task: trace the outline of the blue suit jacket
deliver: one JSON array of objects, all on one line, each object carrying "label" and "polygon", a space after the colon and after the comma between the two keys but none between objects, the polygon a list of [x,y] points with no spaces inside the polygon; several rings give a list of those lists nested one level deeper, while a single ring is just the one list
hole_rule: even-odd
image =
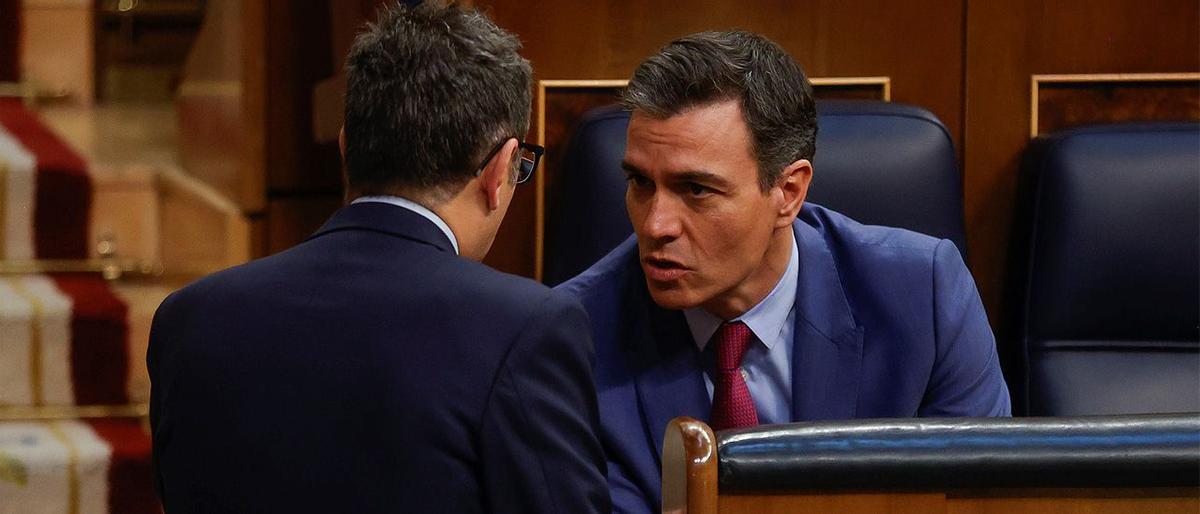
[{"label": "blue suit jacket", "polygon": [[167,512],[607,512],[609,503],[591,372],[592,358],[585,313],[574,299],[534,282],[498,272],[455,255],[449,240],[432,222],[406,209],[379,202],[344,207],[307,241],[285,252],[207,277],[168,297],[155,316],[148,358],[152,382],[151,413],[156,482]]},{"label": "blue suit jacket", "polygon": [[[973,281],[953,243],[899,229],[862,225],[835,212],[807,203],[794,224],[799,256],[792,376],[793,421],[926,416],[1009,416],[1009,396],[998,362],[994,339]],[[643,513],[658,512],[660,501],[660,455],[665,427],[671,418],[684,415],[708,421],[711,405],[702,377],[702,361],[681,312],[662,309],[651,301],[638,260],[636,241],[631,237],[583,274],[558,287],[581,299],[590,316],[597,358],[595,372],[610,491],[616,512]]]}]

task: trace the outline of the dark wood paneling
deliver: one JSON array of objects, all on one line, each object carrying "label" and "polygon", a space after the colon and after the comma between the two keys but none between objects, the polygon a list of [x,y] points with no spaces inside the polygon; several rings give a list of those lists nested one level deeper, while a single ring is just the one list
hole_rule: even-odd
[{"label": "dark wood paneling", "polygon": [[[175,101],[180,138],[179,150],[180,160],[186,170],[235,202],[244,198],[242,190],[244,183],[241,175],[244,171],[242,146],[246,140],[248,127],[244,123],[240,82],[236,79],[224,82],[186,80]],[[247,205],[241,204],[244,213],[248,210]]]},{"label": "dark wood paneling", "polygon": [[267,102],[266,115],[267,187],[271,190],[299,191],[341,188],[339,151],[336,143],[317,144],[313,140],[311,99],[314,85],[336,73],[333,66],[330,15],[330,0],[321,0],[301,2],[293,0],[269,0],[267,32]]},{"label": "dark wood paneling", "polygon": [[131,101],[169,101],[173,96],[175,88],[182,79],[183,65],[195,41],[205,13],[205,2],[201,0],[186,0],[167,3],[137,2],[123,9],[115,2],[95,2],[94,64],[95,96],[98,101],[126,102]]},{"label": "dark wood paneling", "polygon": [[355,30],[374,9],[374,0],[351,2],[280,0],[268,0],[261,8],[249,9],[261,14],[262,34],[249,33],[261,37],[254,50],[248,50],[246,69],[262,73],[247,73],[248,103],[251,107],[249,124],[261,129],[261,139],[249,142],[249,172],[253,173],[258,162],[260,195],[265,197],[266,216],[256,221],[254,248],[258,255],[275,253],[303,241],[342,203],[342,177],[340,153],[336,142],[316,142],[313,128],[313,92],[316,85],[338,74]]},{"label": "dark wood paneling", "polygon": [[319,228],[328,217],[342,205],[342,197],[338,195],[321,195],[317,196],[294,198],[277,198],[269,201],[266,222],[266,254],[273,254],[289,248],[301,242]]},{"label": "dark wood paneling", "polygon": [[842,86],[814,86],[814,94],[817,98],[847,100],[880,100],[884,99],[884,92],[881,86],[875,85],[846,85]]},{"label": "dark wood paneling", "polygon": [[260,214],[248,218],[249,223],[250,241],[250,251],[252,256],[263,256],[269,254],[267,242],[269,238],[266,220],[266,214]]},{"label": "dark wood paneling", "polygon": [[913,3],[872,0],[858,2],[762,0],[703,2],[685,5],[663,0],[615,0],[583,3],[548,0],[533,0],[521,3],[477,1],[501,26],[518,34],[526,46],[523,52],[532,62],[538,79],[627,79],[638,63],[674,38],[703,30],[739,28],[761,33],[779,43],[801,63],[811,77],[891,76],[893,100],[925,106],[944,121],[957,143],[960,134],[962,93],[963,3],[957,0],[935,0]]},{"label": "dark wood paneling", "polygon": [[1071,127],[1089,124],[1149,121],[1200,121],[1200,78],[1188,80],[1174,80],[1167,78],[1156,80],[1107,80],[1084,77],[1074,81],[1039,82],[1035,85],[1037,105],[1033,106],[1036,130],[1032,135],[1045,134]]},{"label": "dark wood paneling", "polygon": [[971,267],[994,325],[1008,313],[1001,308],[1007,285],[1005,271],[1016,196],[1018,160],[1030,136],[1030,80],[1036,74],[1132,73],[1193,72],[1200,69],[1200,3],[1190,0],[1168,0],[1149,2],[1138,0],[1098,0],[1087,2],[1045,2],[1029,0],[982,0],[970,3],[967,13],[967,47],[964,159],[965,208]]},{"label": "dark wood paneling", "polygon": [[[543,213],[550,213],[550,204],[554,199],[553,179],[561,164],[569,138],[582,115],[591,109],[615,103],[618,98],[620,88],[610,87],[580,87],[560,88],[550,87],[545,90],[544,108],[545,126],[543,137],[538,138],[547,149],[536,178],[541,182]],[[537,260],[537,239],[539,235],[539,224],[545,221],[536,219],[537,187],[526,187],[534,193],[516,197],[500,233],[485,263],[504,271],[529,277],[541,278],[538,274],[540,264]],[[538,108],[535,104],[533,133],[538,134]]]},{"label": "dark wood paneling", "polygon": [[[492,247],[483,262],[499,270],[533,278],[536,267],[535,229],[536,225],[536,205],[537,193],[533,181],[519,185]],[[537,173],[544,173],[546,169],[539,169]]]},{"label": "dark wood paneling", "polygon": [[22,9],[22,0],[0,0],[0,82],[13,82],[19,80],[20,76],[19,61],[20,52]]},{"label": "dark wood paneling", "polygon": [[261,110],[262,103],[246,102],[249,97],[260,98],[257,88],[251,87],[243,63],[259,56],[250,45],[256,38],[244,38],[250,30],[260,34],[264,29],[254,16],[236,0],[210,0],[205,4],[203,21],[182,69],[181,82],[175,93],[175,103],[178,119],[180,163],[188,173],[211,186],[245,212],[260,212],[263,207],[262,186],[247,188],[249,184],[262,183],[262,162],[251,163],[252,157],[247,151],[252,143],[262,138],[262,128],[252,123],[248,114]]}]

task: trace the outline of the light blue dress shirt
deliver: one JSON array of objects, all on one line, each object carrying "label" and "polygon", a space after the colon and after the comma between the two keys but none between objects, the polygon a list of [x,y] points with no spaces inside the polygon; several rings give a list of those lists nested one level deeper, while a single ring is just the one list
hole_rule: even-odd
[{"label": "light blue dress shirt", "polygon": [[[756,408],[760,424],[789,423],[792,409],[791,367],[794,345],[795,307],[798,273],[798,250],[793,234],[791,254],[786,270],[771,292],[758,304],[740,316],[730,321],[742,321],[749,327],[756,340],[747,351],[743,358],[741,369]],[[696,345],[702,352],[723,320],[700,307],[683,310]],[[703,378],[711,401],[714,389],[712,378],[706,370]]]},{"label": "light blue dress shirt", "polygon": [[454,234],[444,220],[435,213],[427,208],[413,201],[397,196],[365,196],[357,198],[350,203],[354,204],[368,202],[372,202],[385,203],[398,206],[414,212],[426,218],[436,225],[448,238],[452,244],[456,254],[460,254],[457,239]]}]

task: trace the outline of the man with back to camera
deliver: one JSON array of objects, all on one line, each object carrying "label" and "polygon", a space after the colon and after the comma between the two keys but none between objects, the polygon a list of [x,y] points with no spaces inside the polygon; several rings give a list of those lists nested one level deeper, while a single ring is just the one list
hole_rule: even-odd
[{"label": "man with back to camera", "polygon": [[920,416],[1009,416],[1009,395],[998,364],[994,340],[973,281],[953,243],[900,229],[861,225],[833,211],[804,202],[812,176],[817,126],[811,87],[800,66],[775,43],[746,31],[693,34],[671,43],[637,67],[621,101],[631,112],[623,164],[628,180],[626,203],[635,234],[584,273],[559,287],[579,298],[589,312],[596,349],[596,383],[614,512],[657,513],[661,501],[660,466],[664,429],[673,416],[692,416],[719,430],[793,421]]},{"label": "man with back to camera", "polygon": [[491,245],[517,185],[533,174],[541,149],[520,141],[529,124],[532,74],[515,38],[475,11],[425,6],[385,8],[354,44],[348,57],[345,125],[342,140],[350,202],[304,243],[284,252],[207,277],[170,296],[156,313],[148,357],[156,485],[167,512],[608,512],[609,505],[591,370],[592,353],[585,312],[573,298],[528,280],[500,273],[478,263]]}]

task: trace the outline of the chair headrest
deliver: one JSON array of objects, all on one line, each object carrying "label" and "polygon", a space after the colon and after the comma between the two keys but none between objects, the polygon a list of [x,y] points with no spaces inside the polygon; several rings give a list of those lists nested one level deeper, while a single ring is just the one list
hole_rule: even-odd
[{"label": "chair headrest", "polygon": [[943,124],[930,112],[910,105],[873,101],[826,100],[817,103],[819,129],[816,154],[813,159],[814,177],[808,200],[842,213],[862,223],[900,227],[953,241],[965,257],[967,252],[963,216],[962,183],[951,138]]},{"label": "chair headrest", "polygon": [[1037,180],[1028,279],[1026,335],[1035,340],[1053,339],[1196,340],[1200,332],[1200,123],[1107,125],[1070,130],[1034,140],[1026,162]]}]

